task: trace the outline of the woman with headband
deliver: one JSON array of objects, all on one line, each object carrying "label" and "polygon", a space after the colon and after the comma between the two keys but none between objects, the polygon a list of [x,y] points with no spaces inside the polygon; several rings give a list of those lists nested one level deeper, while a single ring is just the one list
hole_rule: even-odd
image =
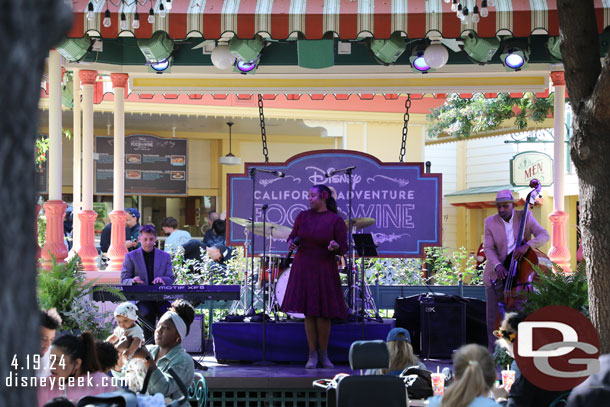
[{"label": "woman with headband", "polygon": [[347,252],[347,229],[343,220],[337,213],[337,204],[330,189],[324,185],[314,185],[309,192],[309,210],[302,211],[297,217],[288,240],[290,250],[298,250],[294,258],[282,307],[284,312],[305,314],[305,327],[309,350],[309,355],[306,368],[316,368],[319,364],[324,368],[334,367],[330,361],[327,352],[332,318],[344,319],[347,315],[347,309],[341,286],[335,255]]},{"label": "woman with headband", "polygon": [[[146,367],[153,370],[150,379],[147,390],[149,394],[161,393],[166,397],[176,400],[182,397],[182,393],[176,382],[169,373],[170,367],[174,370],[188,389],[194,378],[194,363],[192,358],[184,349],[181,344],[188,332],[195,315],[193,307],[186,300],[176,300],[165,314],[160,318],[154,333],[155,345],[148,345],[145,351],[142,347],[139,351],[146,362]],[[188,401],[184,401],[183,407],[188,406]]]}]

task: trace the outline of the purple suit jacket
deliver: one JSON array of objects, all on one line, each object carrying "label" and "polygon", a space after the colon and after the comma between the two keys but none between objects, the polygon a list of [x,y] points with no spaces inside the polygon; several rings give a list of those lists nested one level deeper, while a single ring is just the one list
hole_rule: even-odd
[{"label": "purple suit jacket", "polygon": [[[144,259],[142,248],[130,252],[126,255],[122,266],[121,277],[121,284],[126,285],[132,285],[134,277],[138,276],[143,281],[145,285],[152,285],[152,281],[148,281],[148,276]],[[161,277],[164,281],[166,285],[172,285],[175,279],[172,269],[172,263],[170,254],[155,248],[154,251],[154,278]]]},{"label": "purple suit jacket", "polygon": [[[497,214],[485,218],[485,223],[484,250],[487,260],[484,270],[483,279],[486,285],[491,285],[491,280],[498,279],[494,268],[496,264],[503,263],[508,255],[507,248],[506,234],[503,219]],[[529,211],[525,225],[524,238],[533,250],[540,247],[550,240],[549,233],[539,225]],[[523,210],[514,210],[513,215],[513,233],[516,238],[519,231],[519,227],[523,213]],[[533,239],[529,239],[533,235]]]}]

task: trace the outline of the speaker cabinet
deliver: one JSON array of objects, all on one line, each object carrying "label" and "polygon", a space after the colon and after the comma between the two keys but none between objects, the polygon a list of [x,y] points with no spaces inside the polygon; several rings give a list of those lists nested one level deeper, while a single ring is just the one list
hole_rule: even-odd
[{"label": "speaker cabinet", "polygon": [[421,332],[421,352],[420,356],[424,358],[439,358],[443,359],[450,358],[453,352],[466,343],[466,305],[459,296],[451,302],[451,297],[441,299],[435,296],[421,297],[420,306]]},{"label": "speaker cabinet", "polygon": [[204,346],[204,342],[202,338],[204,332],[202,327],[203,321],[203,315],[200,314],[196,315],[194,320],[190,327],[189,333],[182,342],[182,345],[187,352],[192,353],[203,353]]}]

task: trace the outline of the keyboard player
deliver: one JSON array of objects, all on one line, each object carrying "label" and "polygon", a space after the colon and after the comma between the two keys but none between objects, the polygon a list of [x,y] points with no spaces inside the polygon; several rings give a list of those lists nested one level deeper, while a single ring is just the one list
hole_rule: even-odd
[{"label": "keyboard player", "polygon": [[[149,224],[145,224],[140,227],[139,239],[141,247],[127,254],[122,266],[121,277],[121,284],[126,285],[133,285],[137,284],[148,285],[173,285],[175,278],[172,269],[171,255],[154,247],[157,238],[155,227]],[[139,301],[138,306],[140,315],[150,326],[143,326],[146,341],[152,337],[157,318],[161,317],[168,309],[170,305],[168,301]]]}]

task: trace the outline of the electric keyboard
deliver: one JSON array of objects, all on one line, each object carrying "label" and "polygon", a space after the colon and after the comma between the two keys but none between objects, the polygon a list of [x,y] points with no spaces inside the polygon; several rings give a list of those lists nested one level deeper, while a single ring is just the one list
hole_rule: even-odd
[{"label": "electric keyboard", "polygon": [[108,301],[117,302],[122,300],[114,294],[103,290],[104,287],[110,287],[115,288],[122,292],[126,299],[132,301],[153,301],[170,300],[178,298],[183,298],[190,301],[198,301],[202,302],[207,300],[220,301],[240,300],[240,285],[147,285],[137,284],[135,285],[100,285],[94,286],[93,296],[93,300],[98,301]]}]

